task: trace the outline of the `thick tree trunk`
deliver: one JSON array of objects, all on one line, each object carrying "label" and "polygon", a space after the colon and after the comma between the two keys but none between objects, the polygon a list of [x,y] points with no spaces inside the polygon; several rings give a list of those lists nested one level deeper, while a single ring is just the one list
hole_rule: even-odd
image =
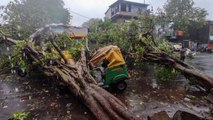
[{"label": "thick tree trunk", "polygon": [[[43,72],[49,76],[54,76],[63,82],[67,84],[70,89],[70,90],[76,97],[80,97],[82,101],[88,108],[98,120],[135,120],[142,119],[137,117],[133,114],[133,113],[129,111],[125,105],[118,99],[114,96],[102,88],[98,86],[96,82],[92,76],[91,75],[88,69],[86,64],[86,60],[84,52],[82,52],[81,58],[76,64],[72,65],[68,65],[65,57],[60,49],[50,36],[48,40],[52,43],[53,47],[57,50],[60,56],[64,59],[65,63],[56,60],[55,59],[53,64],[45,63],[44,61],[45,57],[41,52],[37,51],[33,48],[33,44],[41,45],[40,44],[40,36],[46,32],[51,26],[43,28],[40,29],[30,37],[29,41],[27,46],[23,47],[23,51],[26,55],[28,59],[29,60],[36,62],[42,67],[44,71],[41,72]],[[12,39],[4,39],[7,41],[11,42],[16,45],[17,41]]]}]

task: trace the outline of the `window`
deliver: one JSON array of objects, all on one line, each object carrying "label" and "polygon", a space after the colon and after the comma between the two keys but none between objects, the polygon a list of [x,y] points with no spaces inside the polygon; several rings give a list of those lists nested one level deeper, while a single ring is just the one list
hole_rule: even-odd
[{"label": "window", "polygon": [[123,4],[122,2],[121,7],[121,11],[126,11],[126,4]]},{"label": "window", "polygon": [[128,5],[129,9],[128,11],[131,12],[131,5]]}]

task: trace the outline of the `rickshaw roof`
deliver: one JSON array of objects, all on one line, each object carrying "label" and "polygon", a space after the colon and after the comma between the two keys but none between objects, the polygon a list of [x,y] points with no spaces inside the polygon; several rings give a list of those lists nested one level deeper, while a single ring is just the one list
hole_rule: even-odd
[{"label": "rickshaw roof", "polygon": [[90,61],[91,65],[94,67],[96,67],[105,59],[109,61],[108,67],[110,68],[116,66],[120,65],[125,64],[125,62],[122,55],[120,49],[116,46],[111,45],[104,47],[96,51],[98,52],[94,53]]}]

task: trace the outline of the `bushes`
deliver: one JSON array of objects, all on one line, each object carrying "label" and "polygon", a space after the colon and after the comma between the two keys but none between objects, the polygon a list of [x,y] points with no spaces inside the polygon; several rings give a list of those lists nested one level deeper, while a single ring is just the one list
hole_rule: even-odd
[{"label": "bushes", "polygon": [[161,80],[164,81],[169,81],[175,79],[173,78],[177,78],[175,77],[179,74],[178,73],[175,69],[171,68],[167,68],[162,66],[155,66],[155,68],[154,66],[155,70],[154,73],[155,71],[155,76]]}]

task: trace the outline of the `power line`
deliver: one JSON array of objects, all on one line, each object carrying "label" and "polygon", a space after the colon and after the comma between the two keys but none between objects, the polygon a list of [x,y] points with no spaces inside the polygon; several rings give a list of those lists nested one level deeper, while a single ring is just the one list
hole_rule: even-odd
[{"label": "power line", "polygon": [[76,12],[69,9],[69,11],[77,15],[87,19],[91,19],[89,17],[82,15]]}]

